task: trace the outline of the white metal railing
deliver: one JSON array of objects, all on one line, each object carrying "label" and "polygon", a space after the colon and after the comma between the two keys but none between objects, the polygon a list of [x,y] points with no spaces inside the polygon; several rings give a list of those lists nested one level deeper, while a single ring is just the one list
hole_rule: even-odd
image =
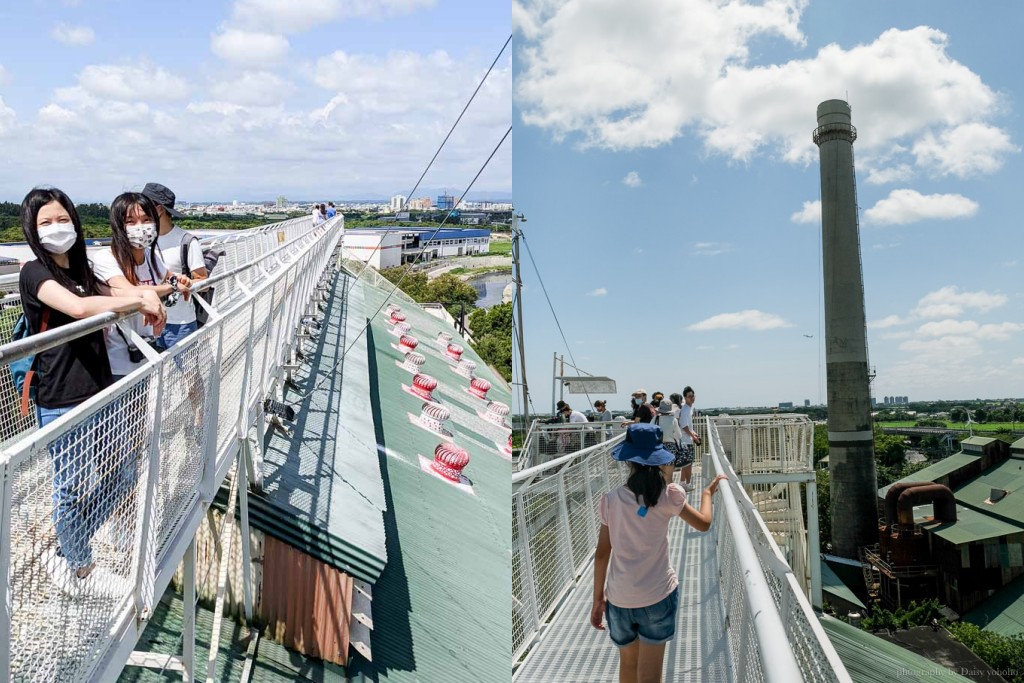
[{"label": "white metal railing", "polygon": [[[722,484],[715,505],[713,528],[717,543],[716,554],[734,664],[734,680],[791,683],[795,681],[835,681],[849,683],[850,678],[814,614],[798,582],[732,468],[714,423],[701,416],[693,425],[703,439],[694,463],[710,477],[722,472],[731,478]],[[593,556],[600,522],[596,511],[601,495],[625,482],[627,468],[611,459],[610,450],[622,440],[621,436],[513,474],[513,664],[517,663],[570,590],[589,588],[575,583]]]},{"label": "white metal railing", "polygon": [[513,635],[512,640],[513,662],[517,662],[565,595],[574,588],[577,577],[592,557],[596,545],[599,526],[598,505],[603,494],[625,482],[627,468],[610,457],[610,450],[624,438],[620,436],[513,475],[514,492],[512,498]]},{"label": "white metal railing", "polygon": [[804,415],[755,415],[721,416],[713,418],[734,469],[741,475],[762,473],[803,472],[813,471],[813,423]]},{"label": "white metal railing", "polygon": [[760,680],[781,683],[796,681],[836,681],[848,683],[851,679],[820,624],[800,585],[740,482],[729,461],[715,424],[707,424],[709,448],[705,460],[709,477],[721,473],[730,478],[719,487],[721,495],[715,505],[713,527],[717,535],[717,557],[736,677],[738,681]]},{"label": "white metal railing", "polygon": [[532,424],[525,440],[514,469],[519,471],[543,464],[566,454],[575,452],[608,440],[625,432],[621,419],[611,422],[565,423],[546,424],[536,419]]},{"label": "white metal railing", "polygon": [[[315,228],[305,218],[214,240],[228,252],[215,271],[215,311],[204,327],[162,355],[154,352],[144,366],[42,429],[28,428],[6,443],[0,458],[0,584],[6,588],[0,611],[0,680],[35,681],[83,681],[115,677],[158,602],[203,512],[222,482],[251,426],[262,420],[262,398],[295,349],[294,331],[314,309],[344,230],[341,217]],[[70,566],[91,563],[95,567],[85,580],[72,578]]]}]

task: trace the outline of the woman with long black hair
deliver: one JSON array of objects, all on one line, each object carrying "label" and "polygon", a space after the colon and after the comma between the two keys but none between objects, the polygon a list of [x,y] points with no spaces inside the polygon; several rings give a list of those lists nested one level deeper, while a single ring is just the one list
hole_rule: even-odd
[{"label": "woman with long black hair", "polygon": [[[58,328],[76,320],[107,312],[123,312],[139,305],[147,323],[161,327],[165,312],[159,300],[152,292],[106,297],[90,266],[80,220],[74,205],[65,193],[55,188],[35,188],[27,194],[21,205],[21,223],[25,238],[36,258],[23,264],[19,282],[22,306],[32,333]],[[36,409],[38,424],[41,429],[113,383],[102,332],[97,331],[35,355]],[[84,496],[91,470],[91,454],[72,433],[50,445],[54,470],[53,493],[53,515],[60,551],[75,579],[84,579],[93,569],[90,540],[95,530],[95,516]],[[56,562],[48,569],[57,570]]]},{"label": "woman with long black hair", "polygon": [[[169,271],[163,262],[156,244],[158,212],[153,201],[141,193],[127,192],[115,197],[110,208],[110,223],[112,235],[111,249],[94,253],[92,263],[97,276],[108,284],[115,293],[139,294],[148,291],[162,298],[179,292],[187,298],[191,284],[190,278]],[[107,338],[107,350],[111,371],[116,381],[146,363],[144,359],[128,331],[133,330],[144,338],[154,339],[161,332],[143,321],[132,319],[113,327]]]},{"label": "woman with long black hair", "polygon": [[712,520],[712,499],[725,475],[718,475],[703,492],[699,512],[686,501],[686,493],[679,485],[667,483],[659,467],[673,462],[673,455],[664,448],[662,430],[656,424],[638,423],[629,426],[624,442],[612,450],[613,459],[629,462],[630,472],[626,484],[605,494],[598,505],[601,524],[594,568],[594,594],[590,622],[596,628],[603,631],[602,617],[607,617],[609,635],[620,652],[620,683],[661,683],[665,644],[674,638],[678,605],[678,579],[668,554],[668,523],[675,516],[699,531],[708,531]]}]

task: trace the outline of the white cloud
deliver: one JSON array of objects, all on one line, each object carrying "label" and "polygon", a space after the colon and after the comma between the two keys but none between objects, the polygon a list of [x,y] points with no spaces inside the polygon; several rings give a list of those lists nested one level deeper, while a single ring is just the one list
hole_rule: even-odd
[{"label": "white cloud", "polygon": [[1024,356],[1020,357],[1017,357],[1012,360],[1012,364],[1016,366],[1019,366],[1024,365]]},{"label": "white cloud", "polygon": [[951,285],[929,293],[922,297],[913,311],[914,315],[921,318],[947,318],[959,315],[966,310],[974,310],[980,312],[986,312],[1004,305],[1007,301],[1007,296],[999,294],[991,294],[985,291],[969,292],[960,292],[957,287]]},{"label": "white cloud", "polygon": [[929,130],[914,146],[913,151],[920,165],[934,168],[941,175],[953,175],[963,178],[979,174],[991,174],[1001,169],[1006,154],[1019,152],[1020,148],[1014,145],[1006,132],[993,126],[981,123],[968,123],[943,131],[937,137]]},{"label": "white cloud", "polygon": [[290,45],[287,38],[278,34],[228,29],[211,36],[211,49],[218,57],[231,64],[250,67],[256,67],[277,64],[286,58]]},{"label": "white cloud", "polygon": [[599,287],[587,293],[588,296],[601,297],[607,295],[607,289],[603,287]]},{"label": "white cloud", "polygon": [[909,339],[898,346],[900,350],[911,352],[920,355],[919,361],[925,361],[925,366],[933,373],[936,362],[946,367],[953,362],[981,355],[983,351],[979,343],[975,338],[964,336],[944,336],[931,339]]},{"label": "white cloud", "polygon": [[[60,185],[78,201],[109,200],[118,189],[137,186],[147,176],[162,178],[185,201],[319,197],[387,197],[406,190],[416,180],[465,102],[464,98],[420,93],[410,98],[410,84],[443,81],[448,92],[473,92],[491,58],[470,55],[441,61],[428,54],[410,53],[404,62],[374,55],[355,55],[340,90],[305,89],[301,98],[293,97],[296,85],[274,70],[216,67],[203,71],[204,81],[192,83],[151,62],[87,67],[74,81],[59,88],[26,119],[14,116],[0,101],[0,147],[20,164],[0,166],[0,184],[16,187],[53,181],[53,158],[60,158]],[[473,177],[511,122],[511,60],[496,66],[424,182],[431,187],[463,187]],[[475,184],[474,195],[511,192],[511,140],[506,141]],[[312,160],[329,160],[331,173],[310,173]],[[53,154],[39,155],[34,151],[48,145]],[[397,67],[392,78],[385,73],[388,67]]]},{"label": "white cloud", "polygon": [[[873,182],[890,182],[907,174],[906,165],[913,162],[954,172],[990,172],[1013,148],[988,121],[1003,107],[999,95],[976,74],[947,54],[948,36],[928,26],[887,30],[869,43],[851,46],[827,45],[809,57],[765,65],[750,63],[750,45],[779,37],[799,50],[806,43],[799,25],[807,0],[773,0],[756,5],[745,0],[649,0],[643,3],[619,3],[608,0],[519,0],[512,11],[525,41],[519,55],[523,67],[515,89],[525,123],[549,130],[557,140],[570,136],[584,146],[624,149],[657,147],[683,135],[700,136],[707,150],[744,162],[763,150],[794,163],[806,164],[818,158],[811,138],[816,104],[826,99],[848,96],[859,132],[858,149],[862,169],[874,169],[883,158],[886,166],[875,171]],[[981,143],[958,168],[927,144],[929,135]],[[902,142],[904,151],[897,159],[888,155]],[[906,152],[921,140],[920,157]],[[971,125],[987,131],[982,136]]]},{"label": "white cloud", "polygon": [[8,133],[12,130],[16,122],[16,115],[14,111],[6,105],[2,97],[0,97],[0,136],[6,135]]},{"label": "white cloud", "polygon": [[91,65],[84,68],[78,76],[79,86],[85,94],[100,98],[124,102],[145,101],[168,101],[181,100],[187,96],[188,88],[186,81],[182,78],[174,75],[162,68],[146,64],[141,64],[136,66],[118,65]]},{"label": "white cloud", "polygon": [[896,182],[905,182],[913,178],[914,174],[913,168],[908,164],[899,164],[901,165],[884,168],[868,168],[867,181],[870,184],[886,184]]},{"label": "white cloud", "polygon": [[629,187],[634,188],[639,187],[643,184],[641,179],[639,175],[636,171],[630,171],[622,180],[623,184],[627,185]]},{"label": "white cloud", "polygon": [[697,255],[714,256],[730,252],[732,249],[732,243],[703,242],[699,242],[693,245],[693,253]]},{"label": "white cloud", "polygon": [[884,329],[900,325],[905,323],[905,321],[897,315],[891,315],[876,321],[869,322],[867,326],[871,329]]},{"label": "white cloud", "polygon": [[410,12],[423,7],[434,5],[434,0],[305,0],[298,2],[291,0],[236,0],[233,7],[232,24],[248,29],[292,33],[303,32],[317,27],[326,30],[325,25],[343,18],[364,16],[369,17],[381,17]]},{"label": "white cloud", "polygon": [[701,351],[705,351],[714,350],[716,346],[710,345],[698,345],[695,350]]},{"label": "white cloud", "polygon": [[213,82],[208,90],[215,101],[244,105],[276,105],[293,93],[295,89],[293,85],[274,73],[263,71],[246,71],[236,77]]},{"label": "white cloud", "polygon": [[61,23],[54,26],[50,32],[50,36],[57,41],[67,45],[76,46],[87,46],[92,44],[95,40],[95,34],[92,28],[85,26],[78,26]]},{"label": "white cloud", "polygon": [[970,217],[976,214],[979,207],[977,202],[958,194],[941,194],[923,195],[913,189],[892,190],[888,197],[878,201],[875,205],[864,213],[865,221],[875,224],[884,225],[913,223],[923,220],[945,220]]},{"label": "white cloud", "polygon": [[4,66],[5,65],[0,64],[0,86],[8,84],[11,80],[9,72]]},{"label": "white cloud", "polygon": [[898,248],[902,244],[899,242],[893,242],[889,243],[877,243],[871,246],[875,250],[884,250]]},{"label": "white cloud", "polygon": [[757,310],[746,310],[741,312],[720,314],[690,325],[687,329],[693,331],[704,331],[724,329],[746,329],[760,331],[786,327],[793,327],[791,323],[776,315],[767,313]]},{"label": "white cloud", "polygon": [[983,324],[969,320],[963,320],[945,319],[945,320],[929,322],[920,326],[917,331],[919,335],[926,337],[967,336],[985,340],[1004,341],[1008,339],[1015,333],[1024,330],[1024,325],[1010,322]]},{"label": "white cloud", "polygon": [[792,214],[790,220],[795,223],[808,224],[820,224],[821,216],[821,203],[819,199],[814,201],[804,201],[801,210]]}]

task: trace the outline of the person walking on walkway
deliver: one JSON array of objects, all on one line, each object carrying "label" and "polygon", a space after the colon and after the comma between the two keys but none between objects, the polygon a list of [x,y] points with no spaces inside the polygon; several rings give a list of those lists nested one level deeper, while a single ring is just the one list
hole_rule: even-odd
[{"label": "person walking on walkway", "polygon": [[668,526],[672,517],[678,517],[700,532],[708,531],[712,520],[712,499],[725,475],[718,475],[702,493],[699,510],[688,504],[684,490],[679,485],[666,483],[659,466],[673,462],[673,455],[663,447],[662,430],[655,424],[634,424],[629,427],[625,440],[612,451],[614,459],[629,463],[630,474],[625,484],[605,494],[599,503],[600,529],[594,565],[594,590],[590,622],[595,629],[607,631],[620,654],[619,683],[661,683],[665,645],[674,638],[679,598],[678,579],[669,557]]},{"label": "person walking on walkway", "polygon": [[692,491],[693,487],[691,483],[692,465],[695,455],[694,445],[700,445],[701,441],[700,436],[693,430],[693,406],[695,399],[695,394],[691,386],[686,386],[683,391],[683,403],[677,416],[677,420],[680,433],[680,455],[675,464],[681,468],[680,480],[685,490]]},{"label": "person walking on walkway", "polygon": [[[664,449],[669,451],[676,460],[681,455],[679,444],[678,426],[674,407],[669,400],[662,399],[657,408],[657,413],[654,423],[658,425],[662,431]],[[675,460],[660,467],[667,483],[672,483],[674,478]]]}]

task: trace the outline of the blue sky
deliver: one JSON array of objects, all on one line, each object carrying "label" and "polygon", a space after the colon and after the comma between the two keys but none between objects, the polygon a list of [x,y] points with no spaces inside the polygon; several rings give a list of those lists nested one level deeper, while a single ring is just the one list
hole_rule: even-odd
[{"label": "blue sky", "polygon": [[[857,2],[651,0],[623,4],[611,0],[517,0],[512,4],[515,30],[513,120],[516,149],[513,169],[516,209],[526,214],[525,233],[577,363],[587,371],[619,381],[613,407],[623,408],[635,387],[671,392],[691,384],[704,407],[824,402],[818,156],[811,140],[817,103],[832,98],[849,99],[860,136],[855,144],[870,361],[877,371],[873,396],[906,395],[913,399],[1024,397],[1024,252],[1019,197],[1024,177],[1024,81],[1019,27],[1024,25],[1024,4],[987,2],[983,14],[967,3],[945,1]],[[526,265],[524,294],[528,372],[535,410],[550,410],[552,352],[566,352],[530,264]]]},{"label": "blue sky", "polygon": [[[510,32],[510,9],[507,3],[434,0],[258,0],[149,2],[122,0],[30,0],[0,5],[0,143],[6,163],[0,169],[0,200],[17,201],[36,183],[62,187],[77,201],[107,201],[123,190],[158,178],[186,200],[274,199],[279,193],[295,199],[360,198],[408,192]],[[510,125],[511,56],[507,51],[423,184],[428,188],[464,188]],[[479,191],[511,192],[511,146],[508,142],[477,183]]]}]

